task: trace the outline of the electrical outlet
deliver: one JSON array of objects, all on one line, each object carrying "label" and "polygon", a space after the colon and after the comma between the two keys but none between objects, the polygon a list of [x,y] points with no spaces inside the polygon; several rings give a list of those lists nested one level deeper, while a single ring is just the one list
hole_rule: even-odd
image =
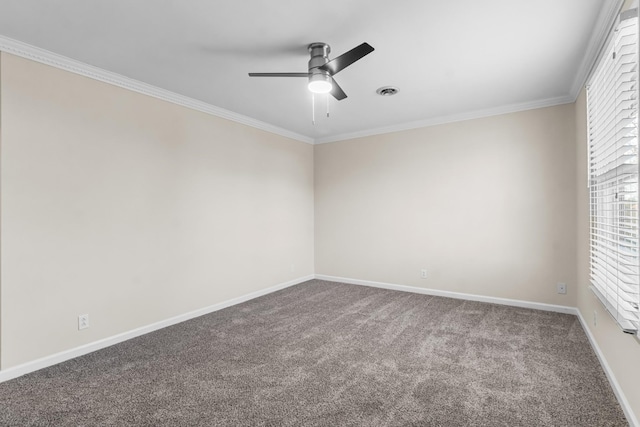
[{"label": "electrical outlet", "polygon": [[78,316],[78,330],[80,330],[85,329],[89,327],[89,315],[87,314],[83,314]]},{"label": "electrical outlet", "polygon": [[427,277],[427,269],[421,269],[421,278],[426,279]]},{"label": "electrical outlet", "polygon": [[597,326],[597,312],[598,311],[594,310],[593,315],[593,325],[596,326]]},{"label": "electrical outlet", "polygon": [[566,294],[567,292],[567,288],[565,283],[557,283],[557,293],[560,294]]},{"label": "electrical outlet", "polygon": [[295,265],[293,262],[290,267],[291,272],[295,272]]}]

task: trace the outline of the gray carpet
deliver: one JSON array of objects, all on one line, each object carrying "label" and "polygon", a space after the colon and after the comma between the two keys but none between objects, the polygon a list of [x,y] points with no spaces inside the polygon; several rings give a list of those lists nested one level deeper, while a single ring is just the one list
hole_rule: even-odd
[{"label": "gray carpet", "polygon": [[248,302],[170,327],[8,382],[0,384],[0,426],[232,426],[241,425],[264,426],[623,426],[628,425],[576,316],[313,280]]}]

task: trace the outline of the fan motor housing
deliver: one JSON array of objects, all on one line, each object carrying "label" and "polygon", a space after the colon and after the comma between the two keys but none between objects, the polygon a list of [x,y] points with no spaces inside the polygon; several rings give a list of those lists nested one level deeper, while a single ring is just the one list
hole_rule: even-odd
[{"label": "fan motor housing", "polygon": [[[308,46],[308,50],[311,57],[308,63],[309,73],[328,62],[328,56],[331,51],[330,47],[327,43],[317,42],[316,43],[312,43]],[[320,71],[319,69],[314,71]]]},{"label": "fan motor housing", "polygon": [[308,50],[311,57],[308,63],[309,79],[310,84],[315,81],[326,81],[330,82],[330,75],[329,71],[318,69],[329,61],[328,56],[331,50],[329,44],[319,42],[308,44]]}]

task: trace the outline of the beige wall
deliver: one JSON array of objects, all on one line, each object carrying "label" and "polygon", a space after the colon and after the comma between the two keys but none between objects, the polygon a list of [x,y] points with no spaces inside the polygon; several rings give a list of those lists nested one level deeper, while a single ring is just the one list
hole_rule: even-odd
[{"label": "beige wall", "polygon": [[[598,324],[589,326],[635,413],[640,415],[640,343],[621,333],[588,289],[588,198],[586,186],[586,142],[584,93],[577,103],[316,146],[301,143],[2,53],[0,57],[0,265],[0,368],[6,368],[314,273],[314,224],[316,274],[375,281],[578,307],[589,324],[597,311]],[[77,332],[77,315],[90,313],[91,328]],[[569,294],[557,295],[556,282],[567,282]],[[421,268],[428,268],[428,279],[419,278]]]},{"label": "beige wall", "polygon": [[[588,173],[587,164],[587,143],[586,98],[583,90],[576,102],[576,146],[577,170],[576,180],[578,184],[576,196],[577,200],[577,277],[579,285],[577,297],[577,306],[621,387],[636,417],[640,417],[640,341],[632,336],[623,333],[589,288],[589,196],[587,186]],[[597,320],[594,323],[594,313]]]},{"label": "beige wall", "polygon": [[[312,146],[3,53],[0,72],[1,167],[1,365],[3,369],[314,273],[313,272],[313,150]],[[77,331],[77,315],[89,313],[91,328]]]},{"label": "beige wall", "polygon": [[[575,130],[573,105],[565,105],[315,146],[315,252],[316,274],[358,279],[537,302],[574,306],[576,301],[575,258]],[[568,284],[568,295],[556,294],[556,282]],[[428,279],[420,279],[421,268],[428,268]]]}]

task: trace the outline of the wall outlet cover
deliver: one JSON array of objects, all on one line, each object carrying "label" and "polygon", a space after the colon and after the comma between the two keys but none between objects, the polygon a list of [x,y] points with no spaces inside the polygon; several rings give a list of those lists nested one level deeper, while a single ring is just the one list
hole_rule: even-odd
[{"label": "wall outlet cover", "polygon": [[82,314],[78,316],[78,330],[82,330],[88,328],[89,326],[89,315],[87,314]]}]

